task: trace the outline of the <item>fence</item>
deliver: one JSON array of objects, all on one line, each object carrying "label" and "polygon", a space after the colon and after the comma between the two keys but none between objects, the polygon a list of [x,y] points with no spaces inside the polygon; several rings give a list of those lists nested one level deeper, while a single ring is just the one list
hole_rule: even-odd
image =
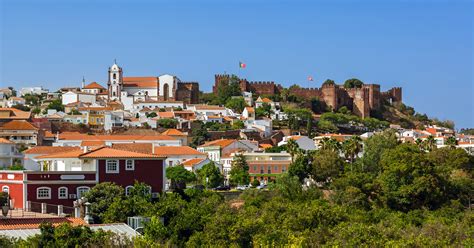
[{"label": "fence", "polygon": [[70,207],[61,205],[56,205],[36,202],[32,202],[28,201],[26,209],[18,208],[9,210],[7,217],[14,218],[37,218],[49,216],[68,217],[75,217],[75,211],[74,207]]}]

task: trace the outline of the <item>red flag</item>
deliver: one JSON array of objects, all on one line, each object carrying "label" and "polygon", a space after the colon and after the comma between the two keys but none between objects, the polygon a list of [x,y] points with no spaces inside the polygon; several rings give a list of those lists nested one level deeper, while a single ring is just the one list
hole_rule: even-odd
[{"label": "red flag", "polygon": [[308,81],[313,81],[313,77],[312,76],[308,76]]},{"label": "red flag", "polygon": [[242,62],[239,62],[239,68],[246,68],[246,64]]}]

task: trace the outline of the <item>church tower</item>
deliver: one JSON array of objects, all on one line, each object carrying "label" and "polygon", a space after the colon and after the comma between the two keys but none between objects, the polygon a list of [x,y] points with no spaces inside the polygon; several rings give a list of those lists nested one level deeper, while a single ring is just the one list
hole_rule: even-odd
[{"label": "church tower", "polygon": [[113,101],[116,100],[120,101],[120,97],[122,89],[123,83],[123,79],[122,68],[117,65],[115,62],[109,69],[108,74],[108,97],[109,101]]}]

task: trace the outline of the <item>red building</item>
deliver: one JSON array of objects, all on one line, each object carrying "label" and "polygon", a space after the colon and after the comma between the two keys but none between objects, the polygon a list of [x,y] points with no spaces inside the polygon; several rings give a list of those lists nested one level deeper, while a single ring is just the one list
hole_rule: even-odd
[{"label": "red building", "polygon": [[113,182],[128,190],[137,181],[150,185],[152,194],[161,192],[165,185],[163,161],[166,157],[155,155],[123,150],[119,150],[108,147],[101,147],[90,151],[75,150],[40,156],[42,160],[42,171],[0,171],[0,186],[4,192],[8,192],[14,208],[27,208],[27,202],[38,202],[57,205],[72,206],[74,201],[79,198],[93,186],[102,182]]}]

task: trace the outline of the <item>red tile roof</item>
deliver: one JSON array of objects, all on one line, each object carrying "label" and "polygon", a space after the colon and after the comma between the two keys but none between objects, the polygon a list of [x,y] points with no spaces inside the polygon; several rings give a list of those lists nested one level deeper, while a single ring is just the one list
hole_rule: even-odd
[{"label": "red tile roof", "polygon": [[149,88],[158,87],[159,80],[158,77],[123,77],[123,86],[126,87]]},{"label": "red tile roof", "polygon": [[105,141],[97,140],[86,140],[81,142],[81,146],[103,146],[105,145]]},{"label": "red tile roof", "polygon": [[178,155],[207,155],[205,154],[200,152],[188,146],[156,146],[154,149],[154,154],[165,156]]},{"label": "red tile roof", "polygon": [[0,129],[5,130],[37,130],[39,129],[30,123],[24,120],[12,120],[12,121],[5,123],[2,127],[1,125]]},{"label": "red tile roof", "polygon": [[153,144],[149,143],[129,143],[123,144],[117,143],[119,144],[112,144],[112,148],[115,149],[129,151],[136,152],[140,153],[153,154]]},{"label": "red tile roof", "polygon": [[200,147],[218,146],[222,148],[227,146],[231,144],[237,140],[231,139],[219,139],[221,140],[216,140],[207,142]]},{"label": "red tile roof", "polygon": [[163,135],[174,136],[187,136],[187,135],[180,131],[176,129],[169,129],[167,130],[162,133]]},{"label": "red tile roof", "polygon": [[35,146],[24,151],[23,153],[26,154],[50,154],[64,152],[74,150],[79,148],[77,147],[68,147],[50,146]]},{"label": "red tile roof", "polygon": [[188,167],[193,167],[195,165],[200,163],[206,159],[204,158],[194,158],[196,159],[191,159],[186,161],[182,163],[183,166]]},{"label": "red tile roof", "polygon": [[79,147],[75,147],[76,149],[68,151],[61,152],[43,155],[37,156],[36,159],[43,159],[60,158],[78,158],[81,154],[85,153],[82,151],[84,150]]},{"label": "red tile roof", "polygon": [[59,134],[59,139],[62,140],[100,140],[104,141],[111,140],[124,140],[128,141],[147,140],[176,140],[176,139],[170,136],[162,135],[90,135],[81,133],[73,132],[67,132],[69,133],[64,132],[64,133]]},{"label": "red tile roof", "polygon": [[96,82],[91,82],[91,83],[85,86],[84,89],[104,89],[105,91],[105,88]]},{"label": "red tile roof", "polygon": [[31,113],[29,112],[23,111],[13,108],[0,108],[0,119],[29,119],[31,115]]},{"label": "red tile roof", "polygon": [[53,218],[8,218],[0,219],[0,230],[4,230],[27,229],[32,229],[39,228],[40,224],[44,222],[48,222],[53,224],[53,226],[57,226],[63,223],[69,223],[73,226],[78,226],[82,225],[85,226],[88,224],[81,218],[74,218],[58,217]]},{"label": "red tile roof", "polygon": [[79,156],[81,158],[97,158],[95,159],[104,158],[164,158],[163,156],[152,154],[141,153],[129,151],[115,149],[108,147],[102,147],[95,150],[91,151],[88,152]]}]

